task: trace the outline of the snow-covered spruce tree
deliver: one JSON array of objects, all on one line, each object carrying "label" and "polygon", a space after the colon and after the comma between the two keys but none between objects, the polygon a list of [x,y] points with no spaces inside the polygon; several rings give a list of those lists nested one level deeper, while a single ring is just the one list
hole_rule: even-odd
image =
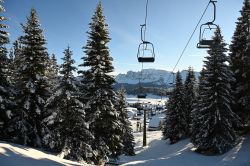
[{"label": "snow-covered spruce tree", "polygon": [[226,46],[221,35],[220,28],[218,28],[215,33],[213,38],[214,42],[212,46],[208,52],[209,56],[206,57],[205,63],[204,78],[202,82],[202,91],[200,88],[199,96],[201,104],[198,101],[198,106],[196,110],[197,114],[194,118],[199,128],[195,129],[193,134],[195,139],[193,142],[196,147],[198,152],[208,154],[214,154],[221,153],[225,152],[232,147],[237,139],[237,134],[234,127],[239,123],[239,119],[237,115],[231,110],[231,104],[233,100],[231,93],[231,88],[230,83],[233,78],[232,73],[226,63],[228,59],[224,53],[228,50],[224,47]]},{"label": "snow-covered spruce tree", "polygon": [[[6,130],[8,127],[8,122],[10,121],[12,113],[11,112],[11,108],[13,107],[13,103],[10,99],[12,95],[11,92],[11,86],[7,78],[8,72],[8,63],[9,61],[7,57],[8,52],[6,46],[6,45],[9,41],[8,34],[9,33],[4,30],[8,27],[2,22],[6,20],[5,16],[0,16],[0,140],[9,138],[6,134]],[[0,13],[4,12],[5,10],[3,6],[2,5],[3,1],[1,0],[0,1]]]},{"label": "snow-covered spruce tree", "polygon": [[170,139],[170,143],[173,144],[177,142],[186,135],[186,131],[187,125],[185,117],[185,106],[183,90],[183,85],[181,76],[179,71],[178,70],[176,77],[176,83],[174,89],[169,98],[167,105],[166,122],[163,124],[165,124],[163,134],[167,140],[168,137]]},{"label": "snow-covered spruce tree", "polygon": [[241,12],[240,10],[241,15],[236,23],[236,28],[234,34],[232,38],[232,42],[230,46],[230,67],[234,75],[235,79],[231,84],[234,91],[235,101],[237,103],[233,104],[233,111],[237,113],[240,117],[241,118],[243,123],[246,123],[248,117],[247,109],[244,105],[243,101],[240,99],[244,98],[244,95],[246,90],[244,89],[245,85],[244,72],[244,68],[243,66],[245,57],[249,56],[250,55],[245,52],[247,45],[247,37],[249,33],[248,28],[249,30],[250,20],[250,1],[248,0],[244,0],[243,6]]},{"label": "snow-covered spruce tree", "polygon": [[45,113],[44,106],[47,99],[49,95],[48,88],[49,90],[47,79],[45,76],[47,57],[47,51],[45,47],[46,42],[43,35],[43,30],[41,29],[35,9],[32,9],[30,15],[27,19],[26,25],[22,25],[24,35],[20,37],[20,41],[22,46],[20,57],[18,57],[18,74],[17,79],[18,95],[16,99],[18,106],[19,113],[20,119],[17,123],[17,126],[19,133],[16,141],[23,144],[38,147],[42,147],[42,142],[43,132],[46,126],[42,125],[42,121],[44,117]]},{"label": "snow-covered spruce tree", "polygon": [[11,83],[15,86],[16,89],[17,87],[16,83],[18,79],[19,78],[17,78],[19,74],[18,72],[20,71],[19,69],[21,65],[20,60],[21,58],[22,48],[21,44],[20,39],[17,39],[13,44],[13,59],[11,64],[11,68],[12,72],[11,71],[10,79]]},{"label": "snow-covered spruce tree", "polygon": [[117,98],[116,109],[119,115],[120,123],[121,123],[122,137],[121,136],[123,146],[122,153],[126,155],[131,155],[129,156],[135,155],[134,148],[135,145],[134,140],[133,131],[131,123],[128,119],[128,117],[126,109],[125,88],[124,90],[123,88],[118,91],[117,92]]},{"label": "snow-covered spruce tree", "polygon": [[10,87],[8,90],[9,93],[11,97],[11,104],[9,108],[11,111],[11,119],[9,119],[9,120],[6,127],[4,127],[4,134],[0,134],[3,135],[8,140],[6,141],[12,142],[16,140],[18,133],[20,134],[19,128],[16,127],[18,122],[20,121],[20,116],[21,118],[20,112],[17,107],[16,103],[14,102],[17,96],[17,93],[18,87],[16,83],[17,78],[18,74],[17,60],[18,54],[19,56],[21,52],[21,48],[19,44],[18,45],[18,40],[13,44],[13,48],[11,51],[9,55],[8,69],[7,71],[8,77],[5,77],[8,79]]},{"label": "snow-covered spruce tree", "polygon": [[202,117],[202,115],[200,111],[204,106],[203,95],[206,91],[205,86],[205,78],[204,76],[205,70],[203,67],[201,73],[200,71],[199,82],[197,95],[194,101],[193,102],[191,114],[191,142],[194,142],[192,143],[196,144],[198,143],[197,132],[198,132],[200,128],[203,124],[200,124],[203,122],[198,118]]},{"label": "snow-covered spruce tree", "polygon": [[113,72],[114,68],[112,64],[112,58],[109,53],[109,48],[108,50],[107,44],[111,39],[109,38],[109,34],[103,13],[101,3],[99,3],[93,16],[90,25],[90,31],[87,33],[89,34],[86,46],[84,47],[85,49],[86,56],[82,58],[84,61],[84,63],[80,65],[88,68],[87,70],[78,72],[83,79],[81,82],[83,87],[85,87],[85,89],[81,91],[84,93],[83,102],[89,102],[86,104],[90,107],[86,110],[87,118],[91,121],[90,126],[91,132],[94,132],[95,140],[92,146],[93,149],[96,150],[96,154],[93,158],[96,164],[100,164],[106,162],[108,156],[113,158],[117,158],[122,145],[120,126],[118,114],[114,108],[115,100],[115,93],[113,90],[112,86],[115,82],[115,78],[109,74]]},{"label": "snow-covered spruce tree", "polygon": [[53,89],[56,85],[58,81],[58,74],[59,68],[57,64],[57,61],[54,53],[53,55],[52,53],[51,58],[50,56],[48,60],[47,74],[46,74],[48,78],[50,85],[51,89]]},{"label": "snow-covered spruce tree", "polygon": [[245,124],[246,128],[246,130],[247,128],[249,133],[250,125],[250,33],[248,33],[247,43],[247,47],[242,57],[243,68],[243,72],[242,77],[243,77],[242,81],[242,85],[241,89],[244,89],[241,94],[241,98],[239,100],[240,104],[244,107]]},{"label": "snow-covered spruce tree", "polygon": [[188,74],[185,81],[184,86],[184,93],[185,109],[185,117],[187,125],[186,131],[186,135],[190,135],[191,119],[191,112],[193,107],[192,107],[194,103],[195,97],[195,88],[194,90],[195,84],[195,77],[193,69],[190,67],[189,66],[188,73]]},{"label": "snow-covered spruce tree", "polygon": [[46,107],[51,114],[45,121],[51,129],[51,133],[49,133],[44,137],[44,141],[53,149],[57,151],[61,151],[61,154],[64,155],[64,158],[90,162],[90,157],[94,154],[90,145],[93,139],[93,136],[88,129],[89,125],[85,120],[85,115],[84,104],[78,100],[79,96],[79,91],[75,83],[73,72],[76,71],[76,67],[73,66],[74,62],[72,58],[72,52],[69,47],[64,51],[63,63],[60,67],[60,76],[59,84],[56,86],[54,94],[47,100]]},{"label": "snow-covered spruce tree", "polygon": [[14,52],[12,47],[11,47],[8,52],[7,59],[7,71],[6,72],[7,76],[7,80],[11,83],[11,78],[10,77],[12,74],[13,68],[12,70],[13,62]]}]

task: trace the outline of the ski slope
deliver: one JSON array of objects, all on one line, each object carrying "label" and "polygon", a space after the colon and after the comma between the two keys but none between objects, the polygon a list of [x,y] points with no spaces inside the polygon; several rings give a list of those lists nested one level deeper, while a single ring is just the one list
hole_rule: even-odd
[{"label": "ski slope", "polygon": [[232,149],[228,152],[222,155],[214,156],[206,156],[193,152],[193,147],[192,143],[190,143],[188,139],[180,141],[180,142],[173,145],[169,145],[166,140],[162,140],[162,135],[161,131],[148,131],[147,134],[148,143],[148,147],[142,149],[142,133],[135,133],[136,149],[136,155],[131,157],[129,156],[122,156],[120,160],[123,166],[130,166],[134,165],[139,166],[168,166],[166,165],[174,166],[205,166],[250,166],[250,135],[241,138],[237,146]]},{"label": "ski slope", "polygon": [[[178,143],[173,145],[169,145],[166,141],[161,139],[161,131],[147,131],[147,137],[148,145],[146,148],[142,148],[142,132],[135,132],[136,152],[137,155],[131,157],[127,156],[121,156],[120,162],[122,163],[122,166],[130,166],[134,165],[143,166],[164,166],[168,165],[175,166],[239,166],[250,166],[250,134],[246,137],[242,137],[238,145],[231,150],[227,153],[222,155],[214,156],[204,156],[196,153],[192,151],[193,146],[188,139],[181,141]],[[86,163],[79,163],[67,160],[62,159],[54,155],[35,149],[19,145],[6,143],[7,142],[0,142],[0,166],[64,166],[86,166]]]},{"label": "ski slope", "polygon": [[82,165],[86,166],[87,164],[84,163],[82,164],[75,162],[63,159],[60,158],[56,156],[40,150],[38,150],[20,145],[7,143],[5,142],[0,142],[0,166],[65,166],[78,166]]}]

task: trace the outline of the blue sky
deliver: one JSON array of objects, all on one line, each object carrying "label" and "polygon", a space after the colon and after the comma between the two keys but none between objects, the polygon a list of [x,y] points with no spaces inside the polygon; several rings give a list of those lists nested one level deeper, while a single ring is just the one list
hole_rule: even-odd
[{"label": "blue sky", "polygon": [[[10,19],[5,23],[9,25],[10,38],[12,42],[23,33],[20,24],[25,22],[31,8],[34,7],[38,12],[40,22],[44,30],[44,34],[47,41],[48,52],[56,54],[59,63],[62,63],[59,59],[63,57],[63,51],[69,44],[73,52],[76,64],[82,63],[80,59],[84,54],[82,47],[85,46],[87,39],[86,33],[89,29],[89,23],[97,5],[100,0],[5,0],[6,16]],[[154,44],[156,57],[155,63],[145,63],[143,68],[152,68],[168,70],[172,70],[184,47],[188,39],[199,19],[209,0],[149,0],[147,27],[147,40]],[[138,71],[141,69],[141,64],[137,62],[137,49],[140,42],[140,24],[143,24],[145,15],[145,6],[146,0],[102,0],[104,11],[109,28],[110,36],[112,39],[109,45],[111,55],[114,59],[115,73],[124,73],[129,70]],[[218,0],[217,5],[217,17],[215,22],[221,27],[225,41],[229,44],[235,28],[235,23],[240,15],[239,10],[241,10],[243,4],[243,0]],[[202,50],[195,48],[198,41],[198,30],[197,30],[180,62],[175,70],[180,70],[187,69],[190,65],[197,71],[201,70],[204,58],[207,55],[206,50]],[[203,23],[209,21],[212,16],[212,9],[210,6],[202,22]]]}]

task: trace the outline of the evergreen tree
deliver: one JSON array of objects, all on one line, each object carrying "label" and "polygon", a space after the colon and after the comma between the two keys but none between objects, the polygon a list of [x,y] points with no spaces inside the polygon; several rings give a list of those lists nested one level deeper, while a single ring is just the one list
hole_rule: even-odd
[{"label": "evergreen tree", "polygon": [[200,111],[204,106],[203,96],[202,96],[205,91],[206,91],[205,86],[205,79],[204,72],[205,74],[205,70],[204,67],[200,73],[199,79],[199,83],[197,95],[193,103],[191,114],[191,123],[191,142],[194,142],[192,143],[197,144],[196,140],[198,140],[197,136],[197,132],[198,132],[200,128],[203,124],[200,124],[203,122],[198,118],[201,117],[202,117],[202,115]]},{"label": "evergreen tree", "polygon": [[[0,16],[0,139],[7,139],[8,137],[6,134],[6,128],[8,127],[8,123],[10,120],[12,115],[11,108],[12,106],[13,108],[13,103],[10,99],[12,95],[11,92],[11,87],[9,82],[7,78],[8,76],[8,64],[9,60],[7,57],[8,52],[7,51],[6,45],[9,41],[8,34],[9,33],[4,30],[8,27],[2,22],[6,20],[5,16]],[[2,5],[3,1],[1,0],[0,3],[0,13],[4,12],[5,10],[3,6]]]},{"label": "evergreen tree", "polygon": [[84,87],[83,93],[85,93],[84,97],[82,98],[82,102],[86,102],[89,107],[86,111],[87,116],[90,121],[90,128],[93,133],[95,137],[95,141],[92,146],[93,149],[97,151],[96,156],[92,157],[96,164],[100,164],[106,162],[108,156],[113,158],[117,158],[119,154],[118,152],[122,145],[121,140],[121,133],[118,114],[114,108],[115,100],[115,93],[113,90],[112,86],[115,82],[115,78],[109,74],[113,72],[114,68],[112,64],[112,58],[109,54],[109,50],[107,44],[111,39],[109,38],[109,34],[103,13],[101,3],[99,3],[93,16],[90,25],[90,31],[88,32],[89,36],[85,48],[86,57],[83,57],[84,62],[81,66],[87,67],[89,69],[85,71],[80,71],[79,73],[83,80],[81,81],[82,87]]},{"label": "evergreen tree", "polygon": [[195,97],[195,92],[194,88],[195,84],[195,77],[193,69],[190,67],[189,66],[188,73],[188,74],[185,81],[184,88],[184,93],[185,109],[185,117],[187,125],[186,131],[186,135],[190,135],[191,116],[191,112],[193,107],[192,107],[194,103]]},{"label": "evergreen tree", "polygon": [[19,134],[20,137],[21,132],[19,131],[21,123],[21,119],[20,119],[22,115],[21,115],[19,110],[15,102],[13,102],[17,99],[18,89],[19,89],[16,83],[18,74],[18,68],[17,57],[21,57],[18,55],[21,55],[21,48],[19,40],[18,40],[13,44],[13,48],[11,51],[9,55],[8,68],[7,72],[8,76],[8,80],[10,83],[9,93],[11,98],[11,104],[9,108],[11,111],[11,118],[6,125],[4,132],[5,133],[0,135],[4,135],[6,139],[9,139],[7,141],[11,142],[15,142]]},{"label": "evergreen tree", "polygon": [[12,46],[9,52],[7,66],[8,70],[7,71],[7,79],[12,85],[12,81],[13,77],[12,79],[14,67],[13,65],[14,63],[14,51]]},{"label": "evergreen tree", "polygon": [[185,117],[185,106],[183,90],[182,78],[181,77],[180,72],[177,72],[176,79],[176,83],[173,91],[170,96],[167,104],[167,108],[166,119],[163,133],[165,137],[170,139],[170,143],[173,144],[177,142],[182,138],[185,136],[186,132],[187,125]]},{"label": "evergreen tree", "polygon": [[76,71],[76,67],[73,66],[74,62],[72,58],[72,52],[69,47],[64,51],[64,58],[61,59],[65,62],[61,66],[60,74],[61,75],[59,83],[55,89],[55,93],[47,100],[46,108],[50,110],[51,114],[45,121],[51,128],[51,133],[47,134],[44,140],[51,148],[57,151],[61,151],[64,158],[90,162],[90,158],[93,154],[90,144],[93,139],[93,135],[89,132],[88,125],[85,120],[85,115],[84,104],[78,100],[79,96],[79,91],[75,83],[73,71]]},{"label": "evergreen tree", "polygon": [[17,139],[17,141],[23,144],[32,146],[41,147],[42,140],[44,129],[45,131],[46,126],[42,125],[42,121],[44,117],[45,113],[44,106],[45,102],[49,95],[49,90],[47,79],[45,75],[47,59],[47,51],[45,47],[46,42],[43,35],[43,30],[41,29],[35,9],[32,9],[30,15],[27,19],[26,25],[22,25],[22,27],[25,35],[20,37],[20,41],[22,46],[21,53],[18,58],[18,68],[17,85],[19,92],[18,91],[17,101],[20,119],[17,124],[17,128],[19,132]]},{"label": "evergreen tree", "polygon": [[198,126],[193,132],[193,142],[199,152],[204,153],[211,154],[218,153],[222,153],[226,151],[233,146],[237,138],[237,135],[234,128],[239,122],[238,116],[231,110],[231,104],[233,100],[231,93],[230,83],[233,78],[232,73],[226,63],[228,59],[224,53],[228,50],[225,48],[226,44],[224,42],[220,32],[220,28],[218,28],[215,33],[215,35],[213,38],[214,43],[208,52],[209,56],[207,56],[205,61],[204,79],[201,84],[199,91],[199,96],[198,107],[194,109],[194,114],[196,114],[194,121]]},{"label": "evergreen tree", "polygon": [[124,153],[126,155],[131,155],[129,156],[135,155],[134,148],[135,144],[134,142],[133,129],[130,127],[132,126],[130,120],[129,122],[128,117],[126,109],[126,108],[125,89],[121,88],[117,93],[117,98],[116,109],[119,114],[119,118],[121,123],[122,137],[121,136],[123,146],[122,153]]},{"label": "evergreen tree", "polygon": [[50,58],[49,58],[47,70],[47,77],[48,77],[51,89],[53,89],[56,85],[58,81],[57,78],[58,80],[58,74],[59,68],[57,64],[57,60],[56,59],[55,54],[52,54]]},{"label": "evergreen tree", "polygon": [[249,131],[250,123],[250,33],[248,33],[247,43],[247,47],[242,57],[243,68],[242,81],[242,85],[241,89],[243,89],[242,94],[241,92],[241,97],[239,100],[239,101],[244,108],[245,124],[247,130],[247,127]]},{"label": "evergreen tree", "polygon": [[250,1],[248,0],[244,0],[244,2],[242,10],[240,11],[241,15],[236,23],[236,29],[232,38],[232,42],[230,46],[230,67],[233,73],[236,80],[231,83],[233,89],[235,94],[234,93],[235,99],[236,104],[233,104],[233,109],[241,118],[243,123],[247,122],[246,121],[249,116],[249,112],[245,106],[243,99],[246,91],[245,86],[244,70],[245,57],[246,57],[250,56],[245,51],[247,47],[247,37],[249,33],[249,28],[250,22],[249,18],[250,14]]},{"label": "evergreen tree", "polygon": [[16,90],[18,89],[17,84],[18,77],[20,74],[21,60],[20,62],[22,52],[22,48],[20,40],[20,38],[16,40],[13,44],[13,59],[11,64],[12,66],[12,72],[10,76],[10,80],[12,83],[16,88]]}]

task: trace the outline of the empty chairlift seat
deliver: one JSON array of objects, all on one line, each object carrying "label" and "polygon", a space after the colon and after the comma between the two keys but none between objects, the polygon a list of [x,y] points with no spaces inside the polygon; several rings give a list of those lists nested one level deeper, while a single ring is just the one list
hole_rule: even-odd
[{"label": "empty chairlift seat", "polygon": [[144,63],[144,62],[148,63],[152,62],[151,63],[155,61],[155,58],[154,47],[152,43],[147,41],[142,41],[144,42],[140,44],[138,48],[137,59],[138,57],[138,62]]},{"label": "empty chairlift seat", "polygon": [[211,36],[210,37],[210,39],[206,39],[205,37],[205,33],[208,32],[210,32],[211,35],[211,31],[213,35],[214,31],[215,32],[218,27],[217,25],[210,22],[209,22],[205,24],[203,24],[201,25],[200,30],[199,39],[199,43],[197,44],[197,48],[203,48],[208,49],[206,48],[211,48],[211,47],[213,44],[214,40],[211,39]]},{"label": "empty chairlift seat", "polygon": [[137,97],[137,98],[141,99],[145,99],[147,95],[147,94],[140,93],[142,94],[138,94]]}]

